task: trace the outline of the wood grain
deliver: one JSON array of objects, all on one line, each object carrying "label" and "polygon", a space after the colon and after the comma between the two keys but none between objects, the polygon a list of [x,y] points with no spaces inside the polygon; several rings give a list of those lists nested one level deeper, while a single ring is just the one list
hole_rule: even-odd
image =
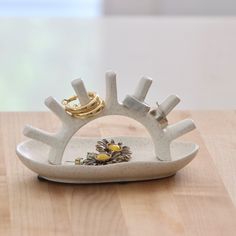
[{"label": "wood grain", "polygon": [[[54,132],[60,125],[59,121],[49,113],[0,113],[0,133],[1,137],[0,146],[0,235],[122,235],[229,235],[235,235],[236,229],[236,158],[236,119],[234,111],[191,112],[187,111],[177,111],[170,115],[170,122],[189,117],[193,117],[199,129],[186,135],[183,139],[194,141],[200,145],[200,151],[196,159],[173,177],[161,180],[119,184],[73,185],[58,184],[45,181],[38,181],[36,175],[22,165],[15,153],[15,145],[25,139],[21,133],[24,124],[28,123]],[[123,135],[140,136],[147,135],[143,127],[129,119],[121,117],[107,117],[93,122],[82,129],[77,135],[88,136]]]}]

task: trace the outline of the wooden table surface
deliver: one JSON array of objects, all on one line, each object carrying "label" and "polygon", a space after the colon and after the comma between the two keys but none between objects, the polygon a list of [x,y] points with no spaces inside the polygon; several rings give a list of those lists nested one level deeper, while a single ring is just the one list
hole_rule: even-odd
[{"label": "wooden table surface", "polygon": [[[15,154],[15,145],[25,139],[22,134],[23,125],[27,123],[52,131],[58,128],[59,122],[54,116],[48,113],[0,113],[0,120],[0,235],[90,235],[172,235],[236,235],[236,111],[177,111],[170,115],[170,122],[177,121],[186,117],[190,117],[194,119],[198,129],[186,135],[183,139],[193,141],[200,145],[200,150],[195,160],[172,177],[160,180],[119,184],[67,185],[38,180],[36,174],[25,168]],[[87,136],[128,135],[142,136],[146,135],[146,131],[131,119],[108,117],[93,122],[82,129],[78,135]]]}]

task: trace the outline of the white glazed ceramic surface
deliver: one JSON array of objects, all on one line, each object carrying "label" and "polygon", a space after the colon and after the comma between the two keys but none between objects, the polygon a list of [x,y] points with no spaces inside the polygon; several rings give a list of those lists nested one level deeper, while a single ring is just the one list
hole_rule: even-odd
[{"label": "white glazed ceramic surface", "polygon": [[128,162],[113,164],[102,166],[95,166],[75,165],[72,163],[66,161],[72,161],[78,157],[85,157],[87,153],[95,151],[95,145],[99,138],[73,138],[68,145],[63,156],[63,161],[61,165],[53,165],[48,162],[49,146],[34,140],[29,140],[22,143],[17,146],[17,153],[21,161],[30,169],[35,172],[40,176],[46,179],[59,182],[70,183],[91,183],[110,182],[133,181],[155,179],[167,177],[172,175],[185,166],[194,158],[198,150],[198,146],[192,143],[174,142],[171,145],[171,151],[172,161],[158,161],[154,153],[154,148],[151,140],[147,138],[137,137],[113,137],[115,141],[122,141],[126,145],[130,147],[132,152],[132,159]]},{"label": "white glazed ceramic surface", "polygon": [[[66,112],[64,107],[53,98],[50,97],[45,100],[45,105],[62,121],[62,128],[53,134],[27,125],[24,129],[24,135],[34,140],[28,141],[22,144],[17,147],[17,153],[25,165],[37,173],[45,178],[59,182],[78,183],[108,182],[115,181],[125,181],[140,180],[160,178],[172,175],[192,160],[198,150],[198,146],[194,144],[173,143],[174,140],[196,128],[194,122],[190,119],[183,120],[171,125],[167,122],[166,117],[181,100],[175,95],[171,95],[164,100],[161,104],[157,103],[152,109],[144,100],[152,83],[152,79],[148,77],[141,78],[133,94],[126,96],[122,102],[118,101],[117,91],[116,74],[113,72],[106,72],[106,90],[105,107],[99,114],[95,114],[91,117],[81,118],[76,118],[71,116]],[[92,166],[81,166],[69,165],[65,160],[69,158],[85,157],[87,153],[92,151],[90,147],[96,143],[94,139],[75,139],[72,141],[74,134],[81,128],[95,119],[112,115],[118,115],[132,118],[144,126],[150,135],[151,141],[140,138],[128,138],[124,137],[119,140],[126,145],[131,147],[133,151],[133,159],[129,162],[96,167]],[[89,104],[90,100],[88,93],[81,79],[76,79],[71,83],[81,106]]]},{"label": "white glazed ceramic surface", "polygon": [[[53,98],[51,96],[45,100],[45,104],[62,122],[62,128],[55,133],[50,133],[27,125],[23,130],[24,135],[32,139],[45,143],[51,147],[48,157],[48,160],[51,164],[60,165],[64,151],[69,141],[78,130],[91,121],[101,117],[115,115],[125,116],[134,119],[144,126],[152,139],[155,150],[155,155],[160,160],[171,161],[172,159],[170,151],[170,143],[174,140],[196,128],[195,127],[194,122],[190,119],[183,120],[171,125],[161,125],[160,121],[168,115],[175,106],[179,103],[180,99],[175,95],[171,95],[165,99],[162,103],[157,105],[151,109],[149,105],[145,103],[145,98],[152,83],[152,79],[145,77],[141,78],[133,94],[131,95],[127,95],[121,104],[118,100],[117,91],[116,74],[113,72],[106,72],[106,92],[105,107],[99,114],[85,119],[71,117],[70,115],[65,112],[64,107]],[[72,85],[81,105],[85,105],[89,100],[86,89],[81,79],[72,80]]]}]

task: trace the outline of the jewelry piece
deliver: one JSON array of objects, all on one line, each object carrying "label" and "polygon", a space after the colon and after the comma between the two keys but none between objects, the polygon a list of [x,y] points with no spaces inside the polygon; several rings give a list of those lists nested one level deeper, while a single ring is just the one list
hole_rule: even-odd
[{"label": "jewelry piece", "polygon": [[62,102],[65,108],[65,111],[70,115],[77,118],[86,118],[97,115],[100,111],[102,111],[105,106],[105,103],[96,93],[92,92],[88,92],[88,95],[90,99],[89,103],[85,104],[86,105],[75,104],[71,105],[72,102],[77,100],[78,98],[77,96],[73,96],[67,99],[64,99]]},{"label": "jewelry piece", "polygon": [[168,122],[167,118],[165,114],[160,107],[158,103],[157,104],[157,108],[150,111],[150,114],[154,116],[155,118],[159,123],[162,128],[163,128],[167,127],[168,123]]},{"label": "jewelry piece", "polygon": [[96,146],[96,150],[100,153],[90,152],[88,152],[86,158],[79,158],[75,159],[74,163],[77,165],[95,165],[93,166],[102,165],[112,164],[116,163],[127,162],[131,159],[131,156],[132,152],[131,152],[129,147],[127,146],[122,146],[124,145],[120,142],[116,144],[114,140],[112,139],[109,143],[109,141],[105,139],[101,139],[103,140],[97,142]]},{"label": "jewelry piece", "polygon": [[164,128],[168,125],[168,121],[165,115],[163,113],[163,116],[159,116],[161,117],[157,118],[157,122],[158,120],[162,128]]},{"label": "jewelry piece", "polygon": [[96,106],[97,102],[99,102],[100,97],[93,92],[89,92],[88,95],[90,99],[90,102],[83,106],[79,104],[73,104],[73,106],[70,106],[69,104],[74,101],[77,100],[77,96],[76,95],[71,97],[68,99],[64,99],[62,102],[63,106],[64,105],[66,110],[71,112],[72,114],[75,113],[75,114],[79,112],[83,112],[89,110],[95,106]]}]

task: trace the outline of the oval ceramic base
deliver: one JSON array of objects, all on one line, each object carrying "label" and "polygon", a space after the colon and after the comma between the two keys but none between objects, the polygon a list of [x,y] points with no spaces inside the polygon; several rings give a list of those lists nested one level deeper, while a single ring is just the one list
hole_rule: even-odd
[{"label": "oval ceramic base", "polygon": [[159,179],[167,178],[172,176],[176,174],[177,173],[171,173],[165,176],[160,176],[153,178],[153,177],[137,179],[136,178],[132,179],[131,178],[127,180],[126,179],[122,180],[116,179],[107,180],[101,181],[103,180],[97,181],[92,181],[72,180],[66,179],[50,178],[42,176],[38,176],[38,179],[41,180],[53,182],[63,183],[74,184],[90,184],[107,183],[117,183],[132,182],[145,181]]},{"label": "oval ceramic base", "polygon": [[172,161],[159,161],[155,156],[151,139],[140,137],[112,137],[116,142],[120,141],[131,148],[132,153],[132,159],[128,162],[98,166],[75,165],[71,161],[78,157],[85,157],[88,152],[94,152],[96,143],[100,138],[75,138],[70,141],[65,151],[62,165],[53,165],[48,163],[49,146],[34,140],[28,140],[18,145],[16,152],[22,162],[30,169],[36,173],[41,177],[51,181],[67,183],[95,183],[114,182],[137,181],[163,178],[173,175],[189,163],[195,156],[199,148],[196,144],[192,143],[178,142],[172,142],[170,149],[171,151]]}]

